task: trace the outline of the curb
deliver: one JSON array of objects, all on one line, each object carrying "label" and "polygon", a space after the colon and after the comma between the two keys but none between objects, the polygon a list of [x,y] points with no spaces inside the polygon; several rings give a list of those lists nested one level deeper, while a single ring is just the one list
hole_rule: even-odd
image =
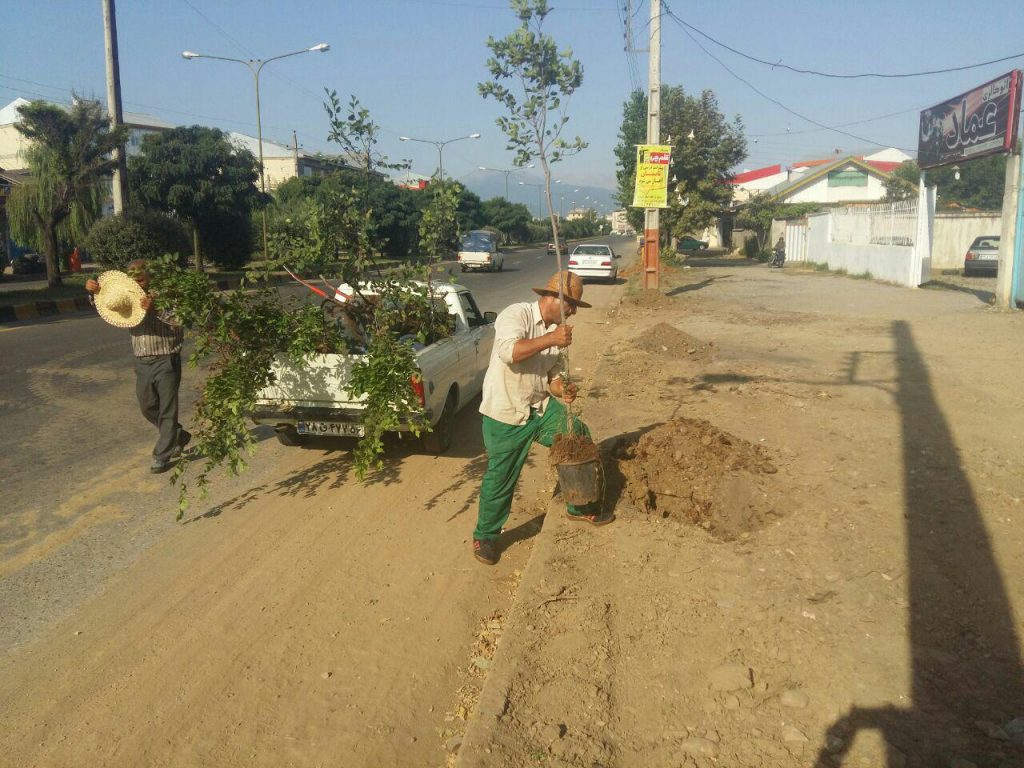
[{"label": "curb", "polygon": [[[528,598],[541,592],[541,585],[548,572],[544,566],[555,553],[556,533],[564,527],[561,521],[565,514],[565,501],[559,495],[549,499],[542,528],[534,540],[534,545],[526,565],[505,625],[505,629],[498,643],[492,662],[491,670],[484,681],[477,705],[471,713],[454,761],[454,768],[490,768],[498,763],[500,756],[493,754],[491,749],[492,735],[498,726],[508,707],[509,695],[517,669],[516,656],[518,650],[528,645],[531,638],[524,615],[527,611]],[[625,296],[625,289],[620,286],[608,312],[614,311],[620,306]]]},{"label": "curb", "polygon": [[[16,305],[0,306],[0,324],[65,314],[78,313],[94,309],[87,296],[80,296],[72,298],[31,302]],[[237,289],[241,279],[235,278],[210,281],[219,292]],[[273,278],[269,285],[276,285],[292,282],[290,277]]]},{"label": "curb", "polygon": [[516,597],[508,615],[507,627],[498,644],[492,663],[491,671],[485,679],[477,705],[470,716],[454,764],[454,768],[483,768],[495,765],[497,756],[491,753],[490,747],[492,734],[507,709],[509,694],[517,667],[515,655],[529,640],[524,614],[528,595],[536,595],[547,572],[542,566],[553,553],[558,519],[564,515],[565,505],[561,498],[549,500],[544,523],[536,537],[530,557],[523,570],[523,577],[516,592]]}]

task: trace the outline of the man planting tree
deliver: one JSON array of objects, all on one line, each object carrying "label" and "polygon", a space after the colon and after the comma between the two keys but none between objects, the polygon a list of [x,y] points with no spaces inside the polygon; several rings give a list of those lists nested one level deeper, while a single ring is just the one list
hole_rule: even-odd
[{"label": "man planting tree", "polygon": [[[497,563],[499,556],[496,542],[510,513],[514,491],[531,446],[535,441],[549,448],[558,434],[590,435],[587,426],[575,416],[570,430],[568,411],[558,398],[570,405],[576,398],[577,386],[567,380],[559,350],[572,344],[572,325],[558,322],[591,305],[582,300],[583,284],[580,277],[567,270],[553,276],[544,288],[533,289],[541,298],[537,301],[512,304],[499,314],[495,323],[495,339],[482,390],[483,438],[489,462],[481,486],[477,524],[473,536],[473,549],[476,559],[488,565]],[[568,504],[567,513],[570,520],[601,526],[614,521],[614,514],[601,512],[599,502],[579,508]]]}]

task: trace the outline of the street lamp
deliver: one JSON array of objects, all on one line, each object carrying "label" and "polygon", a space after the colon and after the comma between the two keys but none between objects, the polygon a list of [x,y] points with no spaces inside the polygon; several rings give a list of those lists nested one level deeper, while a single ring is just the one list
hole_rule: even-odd
[{"label": "street lamp", "polygon": [[463,136],[443,141],[436,141],[404,136],[398,137],[402,141],[411,141],[432,144],[437,148],[439,157],[439,180],[443,182],[443,169],[442,150],[445,145],[458,141],[468,139],[479,139],[481,134],[477,133],[473,133],[466,136]]},{"label": "street lamp", "polygon": [[538,203],[537,218],[540,219],[542,215],[541,211],[542,207],[541,195],[544,188],[544,184],[536,184],[519,181],[519,185],[528,186],[534,187],[538,189]]},{"label": "street lamp", "polygon": [[[326,52],[331,47],[326,43],[320,43],[311,47],[275,56],[265,59],[250,59],[246,60],[228,57],[196,53],[187,50],[182,52],[181,56],[187,60],[205,58],[239,63],[248,67],[254,76],[257,117],[257,125],[259,153],[261,192],[266,193],[266,182],[265,178],[261,118],[259,77],[262,69],[269,62],[310,52]],[[264,259],[269,259],[266,211],[264,206],[262,213],[263,243]]]},{"label": "street lamp", "polygon": [[503,173],[505,177],[505,199],[509,200],[509,192],[508,187],[509,179],[509,175],[517,170],[534,168],[534,164],[530,164],[519,168],[506,169],[490,168],[491,167],[478,166],[478,169],[482,171],[490,171]]}]

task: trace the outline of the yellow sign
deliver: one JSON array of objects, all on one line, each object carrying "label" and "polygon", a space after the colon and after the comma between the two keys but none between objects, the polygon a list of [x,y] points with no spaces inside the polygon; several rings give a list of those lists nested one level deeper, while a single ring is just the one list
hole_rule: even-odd
[{"label": "yellow sign", "polygon": [[648,208],[667,208],[667,188],[671,154],[671,145],[637,145],[636,177],[633,207]]}]

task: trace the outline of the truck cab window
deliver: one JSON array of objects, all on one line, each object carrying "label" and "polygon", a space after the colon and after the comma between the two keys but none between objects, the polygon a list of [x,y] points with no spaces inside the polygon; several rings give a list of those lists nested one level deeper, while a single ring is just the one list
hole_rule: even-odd
[{"label": "truck cab window", "polygon": [[460,292],[458,296],[470,328],[476,328],[487,324],[482,314],[476,304],[471,294],[467,292]]}]

